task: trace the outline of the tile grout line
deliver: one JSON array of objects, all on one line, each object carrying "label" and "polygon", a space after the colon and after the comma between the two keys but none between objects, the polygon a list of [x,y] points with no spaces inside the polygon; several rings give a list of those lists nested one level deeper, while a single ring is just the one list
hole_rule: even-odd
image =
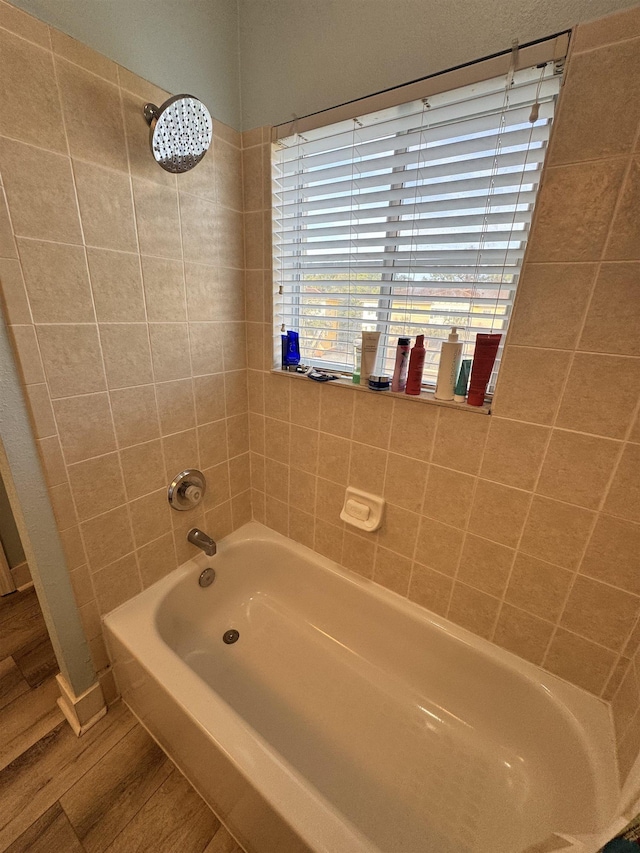
[{"label": "tile grout line", "polygon": [[[139,280],[146,327],[146,339],[149,349],[152,383],[154,391],[154,397],[159,426],[159,413],[155,383],[155,368],[149,330],[148,317],[141,256],[137,214],[131,169],[131,161],[124,109],[124,104],[120,82],[119,66],[116,66],[116,71],[118,94],[126,160],[129,195],[132,211],[133,226],[137,250]],[[134,528],[132,512],[130,505],[131,501],[127,500],[127,515],[131,533],[134,557],[140,590],[144,589],[140,564],[137,552],[136,532]],[[125,495],[128,499],[127,485],[124,474],[120,444],[115,426],[111,395],[111,388],[108,388],[108,402],[113,424],[114,435],[118,454],[118,458]]]}]

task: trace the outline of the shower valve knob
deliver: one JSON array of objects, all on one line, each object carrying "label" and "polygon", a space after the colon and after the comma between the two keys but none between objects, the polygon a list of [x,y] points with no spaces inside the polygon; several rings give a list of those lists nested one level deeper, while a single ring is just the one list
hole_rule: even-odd
[{"label": "shower valve knob", "polygon": [[176,476],[169,486],[168,493],[168,499],[172,508],[178,511],[185,511],[193,508],[200,504],[204,496],[206,489],[206,481],[203,473],[196,469],[186,469]]},{"label": "shower valve knob", "polygon": [[202,497],[202,492],[201,488],[195,485],[191,484],[192,485],[187,485],[183,492],[184,498],[190,502],[193,506],[197,505],[200,501]]}]

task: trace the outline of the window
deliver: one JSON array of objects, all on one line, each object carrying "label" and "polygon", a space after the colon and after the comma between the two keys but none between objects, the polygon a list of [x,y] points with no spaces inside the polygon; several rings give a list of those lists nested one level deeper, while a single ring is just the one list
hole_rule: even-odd
[{"label": "window", "polygon": [[423,382],[435,385],[440,347],[451,326],[459,327],[465,358],[472,355],[477,332],[506,332],[526,244],[560,82],[556,66],[552,60],[541,65],[323,127],[282,138],[274,145],[274,276],[278,291],[274,313],[279,335],[281,325],[299,332],[303,362],[349,373],[353,370],[353,349],[364,329],[382,332],[378,370],[391,375],[398,336],[424,334],[427,352]]}]

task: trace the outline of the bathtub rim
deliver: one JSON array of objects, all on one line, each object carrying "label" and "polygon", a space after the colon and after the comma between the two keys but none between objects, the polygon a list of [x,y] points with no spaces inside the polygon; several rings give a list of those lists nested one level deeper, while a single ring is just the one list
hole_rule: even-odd
[{"label": "bathtub rim", "polygon": [[[199,554],[103,617],[104,624],[150,676],[159,680],[158,672],[152,665],[160,650],[167,661],[179,662],[169,686],[163,682],[163,686],[199,727],[206,731],[238,771],[253,785],[258,777],[261,792],[267,801],[303,840],[328,853],[332,850],[334,830],[340,835],[349,827],[354,846],[343,847],[344,853],[367,853],[378,849],[328,801],[251,726],[198,676],[160,636],[156,623],[158,608],[173,588],[189,575],[196,576],[230,548],[245,541],[264,541],[277,544],[328,571],[411,618],[429,622],[459,643],[485,655],[543,695],[576,730],[597,779],[596,798],[604,823],[612,821],[620,792],[610,705],[606,701],[434,613],[255,521],[251,521],[220,541],[216,558]],[[231,754],[223,743],[245,744],[247,738],[260,749],[248,760],[244,749]],[[152,620],[153,630],[141,633],[135,629],[141,606]],[[308,789],[312,789],[319,808],[309,808]],[[316,827],[313,836],[301,831],[304,826]],[[188,707],[181,699],[186,689],[190,698]],[[214,716],[218,729],[215,736],[210,722]],[[294,820],[288,818],[289,809],[293,810]]]}]

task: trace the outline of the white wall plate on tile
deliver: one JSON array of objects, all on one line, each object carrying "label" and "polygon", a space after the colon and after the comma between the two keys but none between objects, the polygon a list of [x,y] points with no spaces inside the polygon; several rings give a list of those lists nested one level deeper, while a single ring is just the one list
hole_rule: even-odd
[{"label": "white wall plate on tile", "polygon": [[340,516],[343,521],[365,531],[372,532],[381,527],[385,502],[384,498],[348,486],[345,493],[345,501]]}]

